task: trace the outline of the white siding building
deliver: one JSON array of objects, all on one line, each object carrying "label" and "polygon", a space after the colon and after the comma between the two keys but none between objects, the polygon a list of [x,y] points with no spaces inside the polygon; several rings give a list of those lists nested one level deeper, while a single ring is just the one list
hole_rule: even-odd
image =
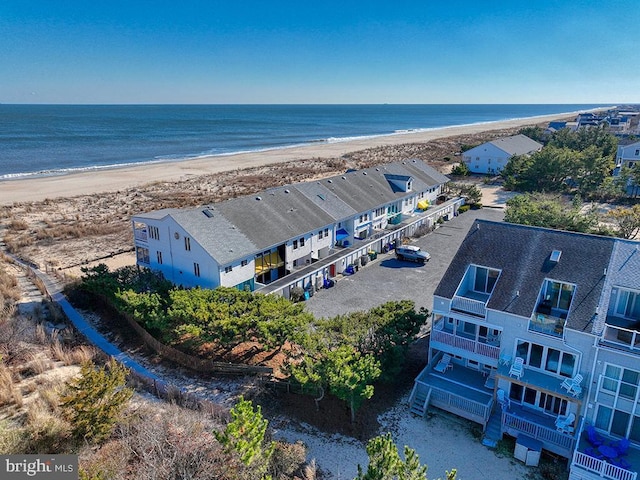
[{"label": "white siding building", "polygon": [[515,155],[528,155],[541,150],[543,145],[521,134],[513,136],[506,137],[482,144],[466,151],[462,155],[463,161],[472,173],[489,174],[497,174],[505,167],[511,157]]},{"label": "white siding building", "polygon": [[241,197],[198,208],[161,210],[133,216],[132,220],[138,265],[161,271],[166,278],[179,285],[208,287],[226,286],[254,290],[259,286],[268,284],[332,254],[339,248],[347,248],[369,239],[413,214],[418,209],[434,204],[448,178],[419,160],[410,160],[357,171],[352,171],[331,178],[270,189],[251,196]]}]

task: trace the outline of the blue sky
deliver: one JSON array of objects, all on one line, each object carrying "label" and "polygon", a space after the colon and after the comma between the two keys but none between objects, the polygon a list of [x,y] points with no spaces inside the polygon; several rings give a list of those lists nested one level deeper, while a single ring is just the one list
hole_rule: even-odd
[{"label": "blue sky", "polygon": [[561,1],[524,0],[458,1],[427,0],[417,1],[251,1],[145,1],[1,0],[0,5],[0,103],[640,103],[640,35],[640,5],[637,0]]}]

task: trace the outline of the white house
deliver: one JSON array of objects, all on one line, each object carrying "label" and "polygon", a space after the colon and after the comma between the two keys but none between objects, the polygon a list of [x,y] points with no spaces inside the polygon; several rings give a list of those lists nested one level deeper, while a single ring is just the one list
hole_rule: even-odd
[{"label": "white house", "polygon": [[501,138],[483,144],[463,152],[462,157],[463,161],[472,173],[491,174],[496,174],[500,172],[514,155],[527,155],[541,150],[543,145],[521,134],[517,135]]},{"label": "white house", "polygon": [[419,160],[409,160],[362,170],[349,172],[329,178],[270,189],[254,195],[236,198],[203,207],[186,209],[166,209],[132,216],[135,245],[138,265],[161,271],[166,278],[178,285],[210,287],[227,286],[253,290],[258,286],[269,284],[297,270],[329,256],[339,248],[350,247],[377,234],[398,223],[417,210],[435,202],[448,178]]},{"label": "white house", "polygon": [[636,162],[640,161],[640,141],[636,141],[636,142],[624,144],[623,141],[619,144],[616,155],[616,168],[629,167],[631,168],[635,166]]}]

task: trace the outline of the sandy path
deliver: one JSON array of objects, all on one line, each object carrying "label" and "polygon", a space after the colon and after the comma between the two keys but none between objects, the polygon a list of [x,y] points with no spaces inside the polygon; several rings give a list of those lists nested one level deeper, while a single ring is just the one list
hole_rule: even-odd
[{"label": "sandy path", "polygon": [[339,157],[348,153],[384,145],[395,145],[413,143],[422,143],[441,138],[521,126],[569,117],[571,113],[560,114],[437,129],[425,131],[332,143],[308,145],[275,150],[234,154],[225,156],[205,157],[185,161],[150,164],[57,176],[14,180],[0,181],[0,205],[8,205],[15,202],[38,201],[60,197],[118,191],[153,182],[182,180],[194,176],[318,157],[330,158]]}]

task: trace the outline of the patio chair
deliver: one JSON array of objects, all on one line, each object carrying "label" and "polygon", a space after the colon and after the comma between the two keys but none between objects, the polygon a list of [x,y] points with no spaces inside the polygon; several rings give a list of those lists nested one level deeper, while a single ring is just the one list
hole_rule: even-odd
[{"label": "patio chair", "polygon": [[616,466],[626,470],[630,470],[631,468],[631,464],[627,462],[624,458],[619,457],[608,460],[610,463]]},{"label": "patio chair", "polygon": [[618,455],[619,456],[623,456],[627,455],[630,446],[630,442],[627,438],[623,438],[611,444],[612,447],[617,451]]},{"label": "patio chair", "polygon": [[558,431],[562,433],[569,434],[573,433],[574,429],[573,424],[576,418],[574,413],[570,413],[569,415],[563,416],[558,416],[555,422],[555,425]]},{"label": "patio chair", "polygon": [[597,459],[602,460],[604,459],[604,457],[597,449],[592,447],[589,447],[585,449],[584,453],[587,455]]},{"label": "patio chair", "polygon": [[498,403],[501,405],[501,409],[504,411],[508,410],[510,406],[510,401],[508,397],[506,395],[504,390],[502,389],[498,389],[496,393]]},{"label": "patio chair", "polygon": [[509,376],[513,376],[519,379],[523,376],[524,370],[524,359],[520,357],[516,357],[513,362],[513,363],[510,368],[509,372]]},{"label": "patio chair", "polygon": [[436,365],[434,368],[435,371],[440,373],[444,373],[449,369],[454,367],[451,363],[452,358],[450,354],[443,354],[442,358],[440,360]]},{"label": "patio chair", "polygon": [[605,439],[597,432],[594,426],[590,425],[586,428],[587,440],[593,447],[598,447],[604,444]]},{"label": "patio chair", "polygon": [[575,397],[579,396],[582,393],[581,384],[583,380],[583,376],[580,374],[576,374],[576,376],[572,378],[568,378],[563,381],[561,385],[562,388],[566,389],[568,393],[573,395]]}]

